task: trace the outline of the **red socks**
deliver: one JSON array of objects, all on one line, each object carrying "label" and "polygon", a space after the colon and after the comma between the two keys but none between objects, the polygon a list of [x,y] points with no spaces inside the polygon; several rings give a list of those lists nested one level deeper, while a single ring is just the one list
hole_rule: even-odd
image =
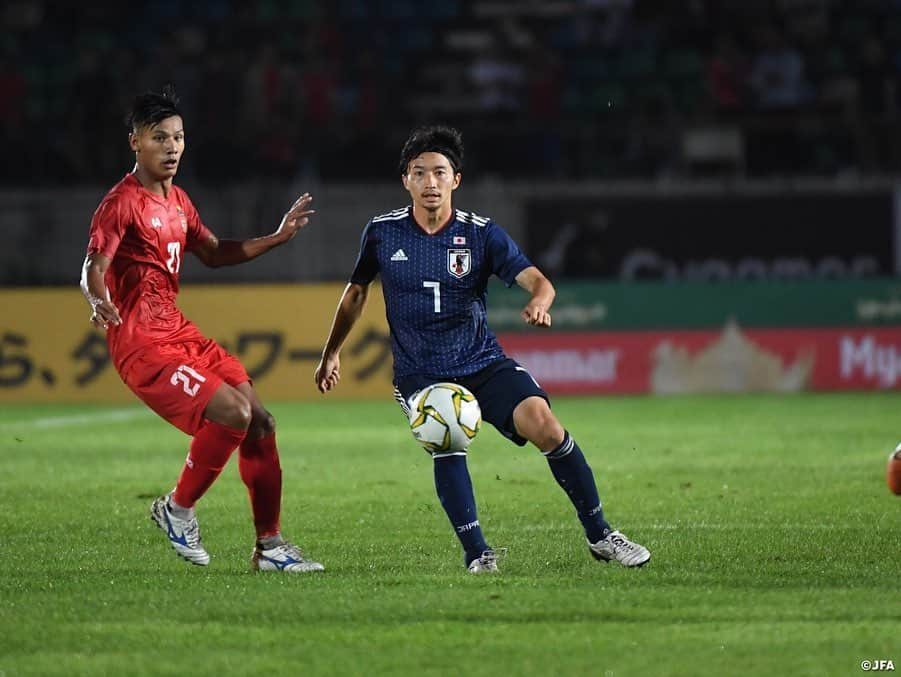
[{"label": "red socks", "polygon": [[278,535],[280,531],[280,515],[282,475],[274,432],[260,439],[250,439],[245,436],[248,432],[206,420],[191,442],[189,454],[173,495],[174,502],[183,508],[192,508],[218,477],[236,447],[240,447],[239,456],[239,473],[249,491],[257,537],[262,538]]},{"label": "red socks", "polygon": [[280,532],[280,512],[282,481],[282,475],[274,432],[258,439],[245,438],[239,448],[239,473],[249,492],[257,537],[264,538],[276,535]]},{"label": "red socks", "polygon": [[247,431],[226,426],[207,419],[192,439],[188,456],[173,495],[174,502],[183,508],[192,508],[218,477],[236,447],[240,445],[245,438]]}]

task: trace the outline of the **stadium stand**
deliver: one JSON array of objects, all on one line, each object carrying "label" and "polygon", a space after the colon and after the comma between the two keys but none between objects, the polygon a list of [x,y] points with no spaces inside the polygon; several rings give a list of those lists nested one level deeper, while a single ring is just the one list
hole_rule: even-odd
[{"label": "stadium stand", "polygon": [[[116,123],[133,93],[173,81],[182,95],[194,161],[184,168],[201,181],[266,177],[365,180],[384,177],[394,163],[396,150],[412,123],[442,120],[461,126],[473,140],[467,164],[482,174],[512,178],[651,179],[723,172],[751,177],[883,175],[901,172],[898,126],[901,84],[901,0],[691,0],[676,3],[665,0],[444,0],[438,4],[409,1],[205,0],[189,3],[166,0],[125,5],[107,0],[78,5],[37,0],[11,0],[3,8],[0,38],[0,135],[11,161],[0,167],[0,183],[14,185],[90,183],[117,175],[127,154]],[[367,161],[350,160],[364,150]]]}]

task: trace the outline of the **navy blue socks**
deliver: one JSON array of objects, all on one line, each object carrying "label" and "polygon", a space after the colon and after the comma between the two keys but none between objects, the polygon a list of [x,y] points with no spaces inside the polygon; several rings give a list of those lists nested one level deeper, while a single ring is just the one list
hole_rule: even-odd
[{"label": "navy blue socks", "polygon": [[584,528],[586,536],[591,543],[597,543],[613,530],[605,520],[593,473],[582,452],[569,433],[565,432],[564,438],[560,445],[551,451],[543,453],[557,482],[569,497]]},{"label": "navy blue socks", "polygon": [[435,485],[438,497],[464,549],[466,566],[489,548],[484,538],[477,516],[472,485],[466,462],[466,455],[444,456],[433,458]]}]

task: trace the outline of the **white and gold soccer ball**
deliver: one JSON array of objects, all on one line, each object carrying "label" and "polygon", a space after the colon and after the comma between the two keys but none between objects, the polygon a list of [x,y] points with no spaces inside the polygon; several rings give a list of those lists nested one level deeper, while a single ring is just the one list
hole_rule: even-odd
[{"label": "white and gold soccer ball", "polygon": [[410,409],[410,425],[413,436],[428,451],[433,453],[465,451],[477,434],[481,426],[481,412],[478,402],[472,392],[460,385],[446,382],[431,384],[412,397]]}]

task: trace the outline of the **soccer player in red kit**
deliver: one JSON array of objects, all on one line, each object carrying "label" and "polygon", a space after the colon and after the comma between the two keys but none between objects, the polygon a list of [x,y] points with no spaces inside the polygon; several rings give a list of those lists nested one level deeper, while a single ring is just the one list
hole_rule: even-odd
[{"label": "soccer player in red kit", "polygon": [[191,437],[190,450],[174,490],[151,503],[151,518],[166,533],[175,552],[193,564],[208,566],[210,558],[202,543],[194,506],[214,482],[236,448],[239,452],[239,473],[249,492],[257,538],[252,560],[253,569],[294,572],[323,571],[323,565],[304,558],[299,548],[283,539],[280,529],[282,477],[272,415],[263,407],[242,364],[187,320],[175,304],[184,253],[191,252],[210,268],[243,263],[289,241],[309,220],[311,195],[303,194],[284,216],[277,230],[268,236],[240,241],[219,240],[202,222],[188,195],[172,182],[185,147],[185,134],[176,96],[170,86],[162,92],[136,96],[129,118],[129,143],[136,156],[136,167],[107,193],[93,216],[81,287],[92,308],[91,323],[106,330],[111,359],[125,384],[155,412]]}]

